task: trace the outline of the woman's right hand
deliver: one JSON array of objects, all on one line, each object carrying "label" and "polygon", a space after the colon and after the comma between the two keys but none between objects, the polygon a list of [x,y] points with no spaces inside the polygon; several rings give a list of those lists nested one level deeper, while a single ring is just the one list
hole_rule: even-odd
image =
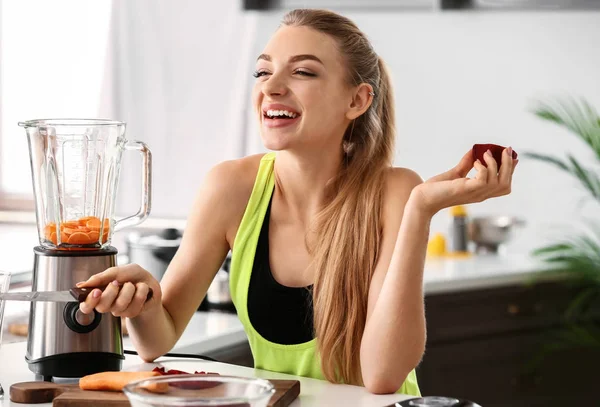
[{"label": "woman's right hand", "polygon": [[[95,288],[80,305],[80,310],[86,314],[92,313],[94,309],[101,313],[111,312],[114,316],[132,318],[149,309],[161,304],[162,293],[159,282],[147,271],[135,263],[123,266],[113,267],[92,276],[86,281],[77,284],[78,288],[106,287],[103,291]],[[150,288],[154,292],[151,299],[146,301]]]}]

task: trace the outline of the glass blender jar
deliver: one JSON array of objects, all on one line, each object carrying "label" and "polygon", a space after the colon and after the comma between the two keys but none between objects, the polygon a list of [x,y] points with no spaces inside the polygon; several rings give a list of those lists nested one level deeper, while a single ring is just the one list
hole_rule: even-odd
[{"label": "glass blender jar", "polygon": [[[151,152],[144,143],[137,141],[128,142],[125,137],[125,123],[109,120],[52,119],[48,120],[34,120],[18,123],[25,129],[28,139],[37,224],[40,245],[34,248],[32,291],[63,291],[74,287],[76,283],[116,265],[117,250],[110,245],[112,233],[126,227],[139,224],[149,215],[151,204]],[[88,315],[81,313],[77,302],[62,303],[32,302],[29,323],[28,347],[26,357],[30,370],[48,380],[54,377],[77,377],[106,370],[120,370],[123,357],[121,325],[120,319],[109,313]],[[122,155],[125,150],[138,151],[142,157],[142,191],[141,204],[137,214],[119,220],[115,219],[115,200],[121,166]]]},{"label": "glass blender jar", "polygon": [[[129,142],[124,138],[126,123],[107,120],[34,120],[20,123],[27,132],[30,154],[37,222],[40,245],[48,249],[99,249],[108,247],[113,232],[128,226],[139,224],[150,214],[150,151],[143,142]],[[115,200],[123,150],[136,150],[142,154],[144,170],[142,181],[142,204],[138,214],[119,220],[114,220]]]}]

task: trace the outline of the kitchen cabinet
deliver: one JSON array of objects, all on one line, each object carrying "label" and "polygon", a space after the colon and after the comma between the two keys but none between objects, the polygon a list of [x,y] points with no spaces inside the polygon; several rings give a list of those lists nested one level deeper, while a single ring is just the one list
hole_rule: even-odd
[{"label": "kitchen cabinet", "polygon": [[[470,399],[486,407],[503,406],[522,407],[577,405],[596,405],[598,377],[597,368],[600,364],[600,348],[569,348],[545,353],[535,370],[531,370],[531,362],[539,355],[544,345],[551,343],[554,334],[566,328],[563,315],[569,301],[576,295],[577,289],[566,285],[561,281],[546,281],[538,284],[523,284],[458,292],[426,295],[427,345],[423,360],[416,370],[423,395],[442,395]],[[600,323],[600,309],[594,309],[586,323]]]}]

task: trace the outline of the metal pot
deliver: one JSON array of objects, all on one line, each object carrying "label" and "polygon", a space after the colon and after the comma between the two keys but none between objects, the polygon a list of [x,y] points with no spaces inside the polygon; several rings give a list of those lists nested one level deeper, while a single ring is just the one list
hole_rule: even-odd
[{"label": "metal pot", "polygon": [[128,235],[126,240],[128,252],[129,263],[136,263],[149,272],[160,282],[170,262],[176,254],[181,242],[182,233],[178,229],[169,228],[163,230],[157,234],[142,235],[138,233],[132,233]]},{"label": "metal pot", "polygon": [[469,239],[475,243],[477,253],[498,253],[500,247],[511,239],[513,236],[515,228],[524,226],[526,221],[514,216],[484,216],[471,219],[468,225],[468,229]]}]

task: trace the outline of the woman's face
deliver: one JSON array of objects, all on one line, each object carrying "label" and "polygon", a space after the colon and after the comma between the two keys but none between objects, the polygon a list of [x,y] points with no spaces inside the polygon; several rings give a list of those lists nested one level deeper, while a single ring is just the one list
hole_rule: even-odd
[{"label": "woman's face", "polygon": [[276,150],[320,151],[325,148],[339,148],[343,134],[350,121],[346,115],[352,102],[352,90],[345,79],[347,74],[342,58],[332,38],[308,27],[281,26],[272,37],[256,62],[256,80],[253,92],[254,107],[259,119],[262,140],[267,149]]}]

